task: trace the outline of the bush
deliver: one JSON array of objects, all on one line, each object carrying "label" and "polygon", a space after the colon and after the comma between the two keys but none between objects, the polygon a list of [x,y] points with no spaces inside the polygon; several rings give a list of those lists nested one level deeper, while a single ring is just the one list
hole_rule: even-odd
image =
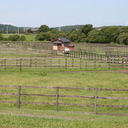
[{"label": "bush", "polygon": [[8,38],[9,41],[25,41],[26,40],[25,36],[22,35],[20,38],[20,35],[10,35]]}]

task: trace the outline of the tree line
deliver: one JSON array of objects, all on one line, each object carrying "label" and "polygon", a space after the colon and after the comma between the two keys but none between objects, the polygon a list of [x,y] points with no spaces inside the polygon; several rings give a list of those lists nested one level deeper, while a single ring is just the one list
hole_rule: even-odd
[{"label": "tree line", "polygon": [[83,25],[80,29],[73,28],[69,31],[59,31],[53,28],[49,28],[49,27],[45,25],[41,25],[38,30],[38,33],[36,37],[36,40],[42,41],[47,40],[45,41],[50,41],[56,38],[62,38],[60,37],[67,38],[73,42],[80,43],[78,42],[95,43],[114,43],[123,44],[127,45],[128,43],[128,26],[119,27],[115,26],[105,26],[99,29],[94,28],[93,25],[89,24],[85,24],[87,25]]},{"label": "tree line", "polygon": [[[128,26],[124,26],[120,27],[116,26],[106,26],[99,28],[94,28],[92,24],[87,24],[85,25],[80,25],[82,26],[78,28],[78,25],[76,29],[76,26],[75,26],[68,31],[65,31],[60,29],[54,28],[50,28],[46,25],[42,25],[36,30],[38,31],[33,31],[30,27],[27,31],[27,34],[36,34],[36,36],[35,40],[38,41],[50,41],[56,38],[66,38],[72,41],[73,42],[80,43],[78,42],[95,43],[109,43],[113,42],[114,43],[123,44],[127,45],[128,43]],[[7,38],[4,38],[0,33],[0,40],[20,41],[25,41],[26,39],[24,35],[20,36],[21,35],[11,35]]]},{"label": "tree line", "polygon": [[16,35],[18,34],[14,35],[11,35],[7,38],[6,38],[2,36],[4,35],[0,34],[0,41],[26,41],[26,39],[24,35]]}]

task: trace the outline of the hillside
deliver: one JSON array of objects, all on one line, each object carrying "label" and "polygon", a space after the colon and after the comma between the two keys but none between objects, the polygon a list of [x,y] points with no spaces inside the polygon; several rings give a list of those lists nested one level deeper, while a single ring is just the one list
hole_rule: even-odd
[{"label": "hillside", "polygon": [[55,27],[57,30],[60,30],[63,31],[61,30],[65,31],[69,31],[74,28],[76,29],[80,29],[83,25],[71,25],[67,26]]},{"label": "hillside", "polygon": [[25,29],[22,27],[18,27],[10,25],[2,24],[0,24],[0,32],[2,32],[3,33],[8,31],[9,32],[14,32],[18,31],[19,28],[19,31],[23,31]]}]

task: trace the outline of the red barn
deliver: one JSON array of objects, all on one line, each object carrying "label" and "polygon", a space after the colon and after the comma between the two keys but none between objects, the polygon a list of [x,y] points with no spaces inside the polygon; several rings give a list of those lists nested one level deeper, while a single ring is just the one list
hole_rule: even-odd
[{"label": "red barn", "polygon": [[53,40],[52,39],[53,46],[53,50],[62,50],[64,48],[69,48],[71,52],[73,49],[74,51],[74,46],[70,45],[71,41],[65,38],[57,38]]}]

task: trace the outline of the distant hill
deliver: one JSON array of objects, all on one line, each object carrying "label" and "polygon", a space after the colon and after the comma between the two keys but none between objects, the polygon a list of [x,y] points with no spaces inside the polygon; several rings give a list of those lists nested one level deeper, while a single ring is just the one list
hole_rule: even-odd
[{"label": "distant hill", "polygon": [[[85,25],[72,25],[70,26],[66,26],[58,27],[54,27],[58,30],[60,30],[63,31],[61,30],[65,31],[69,31],[74,28],[77,29],[79,29],[83,26]],[[99,30],[103,27],[105,26],[100,26],[102,27],[94,27],[94,29]],[[125,26],[118,25],[120,26],[116,26],[116,27],[121,28]],[[113,26],[114,26],[114,25],[113,24]]]},{"label": "distant hill", "polygon": [[65,31],[69,31],[74,28],[76,29],[80,29],[83,25],[71,25],[67,26],[55,27],[57,30]]},{"label": "distant hill", "polygon": [[[0,24],[0,33],[6,33],[8,31],[10,33],[15,32],[13,33],[17,33],[19,31],[17,30],[24,32],[28,29],[30,29],[28,28],[35,29],[32,27],[18,27],[11,25],[4,24]],[[54,27],[56,29],[62,31],[69,31],[74,28],[77,29],[79,29],[83,26],[85,25],[70,25],[68,26]],[[100,30],[103,26],[101,27],[95,27],[94,29]],[[119,28],[124,27],[122,26],[115,26]],[[37,30],[38,28],[39,27],[36,28]]]},{"label": "distant hill", "polygon": [[16,31],[14,32],[18,31],[19,28],[19,31],[23,31],[25,29],[22,27],[18,27],[10,25],[5,25],[7,24],[3,25],[5,24],[0,24],[0,31],[2,32],[6,32],[8,29],[8,32],[13,32]]}]

